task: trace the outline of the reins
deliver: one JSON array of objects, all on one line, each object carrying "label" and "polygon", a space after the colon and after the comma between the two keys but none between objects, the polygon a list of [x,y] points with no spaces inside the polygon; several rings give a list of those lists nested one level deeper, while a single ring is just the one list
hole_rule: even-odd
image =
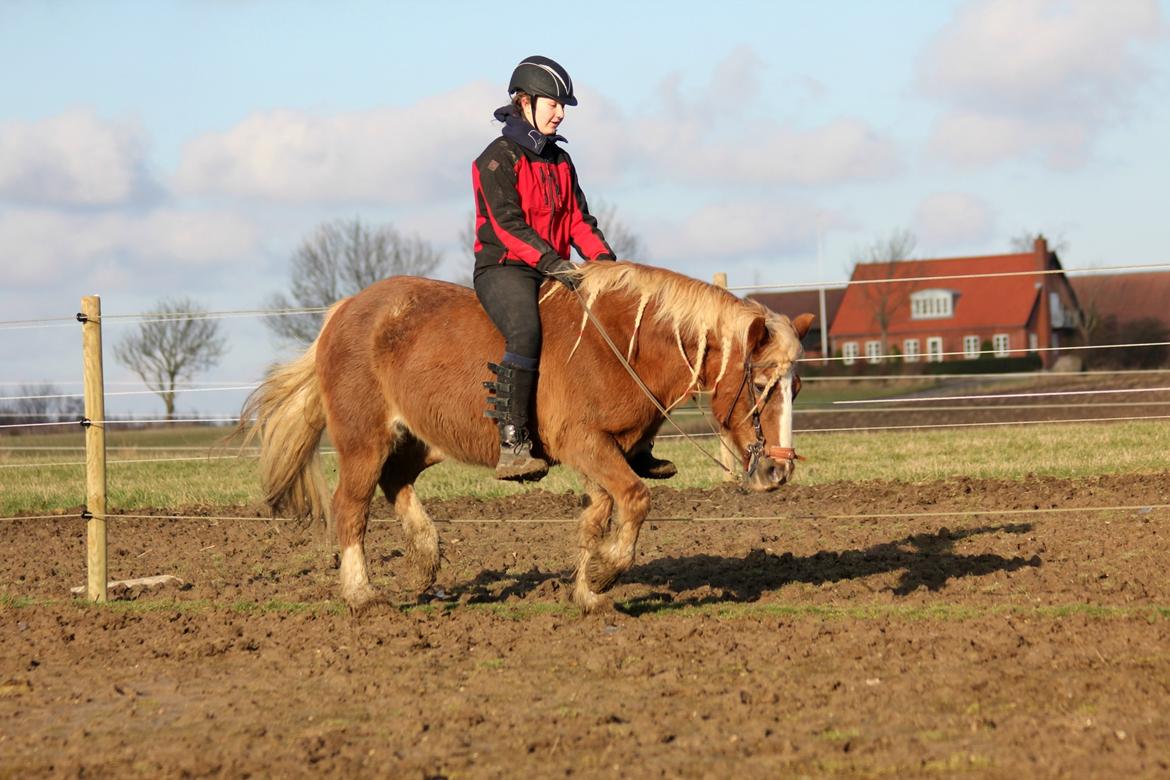
[{"label": "reins", "polygon": [[[727,473],[735,473],[701,445],[689,434],[682,429],[670,416],[668,411],[656,397],[622,354],[590,308],[581,292],[576,289],[570,290],[576,297],[587,317],[597,330],[611,350],[619,362],[654,406],[673,427],[682,436],[700,452],[712,461]],[[730,448],[720,439],[720,444],[730,452]]]}]

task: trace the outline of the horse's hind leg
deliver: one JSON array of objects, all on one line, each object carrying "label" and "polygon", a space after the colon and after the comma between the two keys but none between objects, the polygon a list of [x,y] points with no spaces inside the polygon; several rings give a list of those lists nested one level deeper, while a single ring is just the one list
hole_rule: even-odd
[{"label": "horse's hind leg", "polygon": [[589,571],[596,568],[592,560],[607,530],[613,506],[613,499],[599,484],[586,477],[585,488],[590,503],[579,517],[578,542],[579,550],[573,592],[573,601],[586,612],[598,611],[609,607],[612,603],[609,598],[598,593],[591,587]]},{"label": "horse's hind leg", "polygon": [[420,502],[413,487],[414,482],[422,471],[434,462],[428,458],[427,446],[408,433],[399,436],[397,446],[383,466],[379,483],[401,522],[406,542],[406,558],[418,574],[418,591],[425,591],[434,584],[440,564],[439,540],[436,528]]},{"label": "horse's hind leg", "polygon": [[338,459],[339,482],[334,494],[332,506],[340,550],[341,593],[351,610],[358,611],[377,595],[369,582],[364,546],[371,502],[378,483],[384,461],[394,444],[395,434],[382,422],[371,420],[369,425],[329,426],[332,431],[343,431],[333,437]]}]

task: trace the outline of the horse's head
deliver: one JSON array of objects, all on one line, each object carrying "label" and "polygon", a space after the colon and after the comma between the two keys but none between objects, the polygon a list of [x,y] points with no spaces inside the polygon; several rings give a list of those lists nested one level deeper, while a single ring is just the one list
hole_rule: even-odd
[{"label": "horse's head", "polygon": [[814,318],[813,314],[803,314],[793,319],[766,310],[751,321],[745,336],[742,363],[737,369],[729,371],[712,396],[712,407],[723,428],[724,438],[734,444],[740,456],[748,487],[761,492],[777,489],[790,478],[795,468],[796,456],[792,439],[793,401],[800,389],[800,380],[796,373],[798,361],[804,355],[800,341],[808,331]]}]

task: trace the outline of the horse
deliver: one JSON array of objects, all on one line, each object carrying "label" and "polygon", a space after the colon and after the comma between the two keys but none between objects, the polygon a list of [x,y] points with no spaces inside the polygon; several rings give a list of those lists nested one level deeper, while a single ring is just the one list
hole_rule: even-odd
[{"label": "horse", "polygon": [[[792,401],[800,385],[795,371],[813,314],[790,318],[719,288],[665,269],[627,261],[589,263],[577,270],[577,291],[550,280],[542,287],[540,301],[543,343],[533,414],[534,455],[579,471],[587,494],[578,524],[578,557],[571,600],[586,613],[614,608],[606,592],[633,563],[638,535],[650,508],[650,491],[626,463],[628,454],[654,437],[670,409],[705,390],[723,443],[734,451],[750,489],[769,492],[789,480],[796,465],[792,441]],[[497,424],[486,416],[485,382],[494,378],[486,363],[503,352],[503,340],[468,287],[430,279],[397,275],[380,281],[330,307],[318,336],[299,358],[273,368],[245,403],[238,426],[249,437],[259,437],[261,483],[271,511],[315,520],[335,529],[340,553],[340,591],[352,611],[359,611],[377,596],[369,581],[364,545],[371,502],[378,485],[394,508],[406,538],[406,556],[417,572],[421,593],[433,587],[440,564],[438,533],[412,486],[423,470],[446,459],[492,467],[498,454]],[[317,447],[326,427],[336,451],[339,481],[329,505]]]}]

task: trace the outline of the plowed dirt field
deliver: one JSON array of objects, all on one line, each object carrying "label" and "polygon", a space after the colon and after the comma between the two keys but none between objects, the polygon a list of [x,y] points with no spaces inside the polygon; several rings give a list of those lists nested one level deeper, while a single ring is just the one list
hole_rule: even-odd
[{"label": "plowed dirt field", "polygon": [[[507,500],[430,503],[444,541],[438,599],[417,606],[395,524],[375,523],[368,538],[372,577],[388,601],[354,617],[338,603],[333,557],[309,529],[265,520],[110,519],[111,578],[173,573],[184,584],[116,593],[111,607],[93,608],[69,596],[69,587],[84,583],[85,528],[79,519],[3,521],[0,575],[0,777],[305,776],[475,777],[982,776],[1165,776],[1170,767],[1170,473],[1085,479],[792,486],[763,497],[735,490],[677,491],[656,486],[636,565],[616,585],[617,615],[583,618],[565,602],[575,539],[576,496],[535,492]],[[261,515],[257,507],[201,508],[211,516]]]}]

